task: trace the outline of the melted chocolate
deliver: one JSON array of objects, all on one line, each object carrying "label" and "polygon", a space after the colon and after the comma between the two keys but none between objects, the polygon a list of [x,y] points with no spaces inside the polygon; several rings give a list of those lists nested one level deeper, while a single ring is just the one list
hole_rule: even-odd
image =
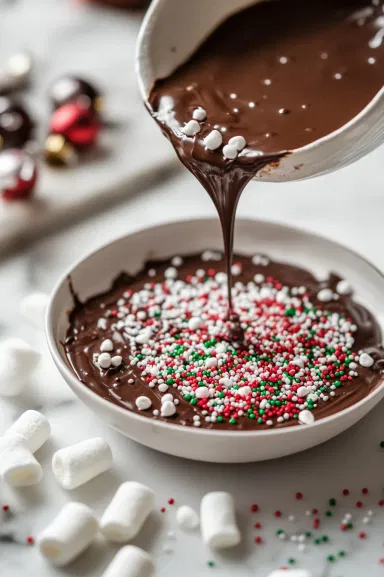
[{"label": "melted chocolate", "polygon": [[[128,289],[135,293],[143,289],[146,283],[164,283],[164,270],[170,266],[170,261],[164,262],[149,262],[134,278],[124,274],[117,278],[109,291],[87,300],[83,305],[77,298],[70,319],[70,326],[64,346],[69,363],[80,381],[94,392],[113,403],[146,417],[189,426],[193,425],[193,417],[202,413],[199,407],[188,402],[181,391],[171,386],[168,391],[179,401],[176,415],[166,419],[153,415],[152,410],[160,410],[162,394],[157,387],[150,388],[139,366],[129,364],[133,356],[126,339],[121,336],[125,329],[116,329],[116,304]],[[320,289],[328,286],[334,291],[340,278],[332,273],[327,281],[319,282],[307,271],[298,267],[272,261],[265,265],[255,265],[249,257],[236,256],[236,263],[241,263],[242,271],[235,279],[244,283],[252,282],[256,273],[277,279],[283,285],[290,287],[305,287],[312,303],[320,309],[350,317],[357,326],[352,351],[367,350],[376,361],[374,367],[366,368],[359,366],[357,370],[359,376],[335,389],[335,396],[326,401],[320,400],[312,412],[317,419],[333,414],[361,400],[382,382],[384,350],[376,345],[381,341],[381,332],[372,314],[353,300],[352,296],[340,296],[339,300],[328,303],[320,303],[316,297]],[[120,367],[101,370],[94,363],[93,355],[100,352],[100,344],[109,337],[115,344],[115,353],[123,356],[123,363]],[[184,262],[178,270],[178,279],[185,280],[199,269],[224,271],[224,261],[202,261],[200,256],[184,257]],[[206,422],[202,416],[201,425],[206,428],[240,430],[265,428],[265,424],[259,424],[256,419],[240,418],[236,424]],[[139,412],[134,401],[142,394],[152,401],[151,410]],[[297,425],[297,420],[292,419],[281,423],[274,423],[277,427]],[[147,275],[151,268],[157,272],[152,276]],[[104,327],[100,327],[99,318],[104,318]],[[336,375],[329,384],[340,378]],[[239,350],[248,345],[245,341]]]},{"label": "melted chocolate", "polygon": [[[192,57],[169,77],[156,82],[149,99],[151,112],[170,141],[183,164],[193,173],[207,191],[216,206],[222,226],[227,264],[230,306],[231,266],[236,207],[242,191],[248,182],[263,168],[291,150],[304,146],[338,129],[359,113],[383,86],[384,74],[384,43],[380,41],[380,30],[383,26],[383,1],[351,0],[271,0],[259,3],[229,18],[207,39]],[[216,151],[207,150],[201,140],[215,128],[221,129],[225,145],[232,136],[242,135],[248,144],[235,160],[224,159],[221,145]],[[202,106],[208,113],[199,133],[193,137],[184,136],[180,129],[192,118],[193,110]]]}]

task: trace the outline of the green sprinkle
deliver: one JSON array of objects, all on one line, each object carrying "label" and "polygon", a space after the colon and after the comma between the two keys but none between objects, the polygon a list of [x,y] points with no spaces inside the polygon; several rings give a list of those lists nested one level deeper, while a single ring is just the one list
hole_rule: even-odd
[{"label": "green sprinkle", "polygon": [[289,558],[288,561],[288,563],[292,565],[296,563],[296,560],[293,558]]},{"label": "green sprinkle", "polygon": [[190,401],[192,397],[191,396],[191,395],[187,393],[187,394],[184,395],[185,400]]},{"label": "green sprinkle", "polygon": [[287,308],[285,312],[285,316],[290,317],[292,317],[296,315],[296,311],[295,308]]},{"label": "green sprinkle", "polygon": [[323,535],[321,539],[322,539],[323,542],[327,542],[329,541],[329,537],[327,535]]},{"label": "green sprinkle", "polygon": [[381,441],[380,446],[382,448],[384,448],[384,441]]},{"label": "green sprinkle", "polygon": [[313,535],[312,534],[310,531],[307,531],[305,534],[306,537],[309,538]]},{"label": "green sprinkle", "polygon": [[332,511],[326,511],[325,514],[327,517],[332,517],[333,515]]},{"label": "green sprinkle", "polygon": [[207,564],[209,567],[214,567],[215,565],[214,561],[208,561]]},{"label": "green sprinkle", "polygon": [[336,499],[332,498],[329,500],[329,505],[331,506],[335,506],[336,504]]},{"label": "green sprinkle", "polygon": [[196,405],[197,403],[197,398],[193,398],[190,400],[190,404],[192,405]]},{"label": "green sprinkle", "polygon": [[338,554],[339,557],[344,557],[346,556],[346,552],[344,551],[340,551]]},{"label": "green sprinkle", "polygon": [[172,378],[168,378],[170,379],[167,379],[166,384],[171,385],[175,382],[174,381]]},{"label": "green sprinkle", "polygon": [[278,529],[276,532],[276,535],[280,535],[286,532],[282,529]]},{"label": "green sprinkle", "polygon": [[320,538],[316,538],[315,540],[314,538],[314,544],[318,545],[319,544],[321,543],[321,539]]},{"label": "green sprinkle", "polygon": [[336,559],[337,558],[333,555],[329,555],[327,558],[328,561],[330,562],[334,562]]},{"label": "green sprinkle", "polygon": [[222,416],[218,416],[216,419],[217,422],[223,422],[223,417]]},{"label": "green sprinkle", "polygon": [[236,424],[237,422],[235,418],[231,418],[229,421],[230,424]]}]

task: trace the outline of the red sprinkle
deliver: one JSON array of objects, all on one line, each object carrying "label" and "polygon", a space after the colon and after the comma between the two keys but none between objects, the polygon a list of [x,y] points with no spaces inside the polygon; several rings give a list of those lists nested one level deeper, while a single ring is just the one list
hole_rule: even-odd
[{"label": "red sprinkle", "polygon": [[301,500],[303,498],[303,494],[301,492],[297,492],[296,494],[296,498],[297,500]]},{"label": "red sprinkle", "polygon": [[263,542],[262,537],[258,536],[256,536],[254,540],[256,544],[261,544]]},{"label": "red sprinkle", "polygon": [[356,504],[357,509],[358,508],[362,508],[363,507],[363,503],[360,501],[359,500]]},{"label": "red sprinkle", "polygon": [[344,496],[348,496],[350,492],[349,491],[348,489],[344,489],[343,492],[343,494]]},{"label": "red sprinkle", "polygon": [[256,522],[254,525],[254,528],[259,529],[263,526],[261,524],[260,522]]},{"label": "red sprinkle", "polygon": [[367,535],[366,534],[365,532],[360,532],[358,536],[360,539],[365,539]]},{"label": "red sprinkle", "polygon": [[35,543],[35,539],[31,536],[28,536],[26,540],[28,544],[33,545]]},{"label": "red sprinkle", "polygon": [[342,524],[340,528],[342,532],[343,531],[346,531],[348,529],[348,525],[346,524]]},{"label": "red sprinkle", "polygon": [[367,495],[369,491],[368,492],[368,488],[363,488],[361,492],[363,493],[361,494]]},{"label": "red sprinkle", "polygon": [[257,512],[259,509],[258,505],[256,504],[252,504],[251,507],[251,512]]},{"label": "red sprinkle", "polygon": [[9,511],[9,505],[6,504],[2,506],[2,510],[6,512]]},{"label": "red sprinkle", "polygon": [[166,508],[164,507],[163,506],[160,510],[161,514],[162,513],[166,512]]},{"label": "red sprinkle", "polygon": [[172,505],[176,502],[175,501],[173,498],[169,498],[171,499],[168,499],[168,504]]},{"label": "red sprinkle", "polygon": [[378,503],[379,506],[382,507],[384,506],[384,500],[380,500]]},{"label": "red sprinkle", "polygon": [[314,529],[318,529],[320,524],[320,520],[319,518],[315,518],[313,522],[313,527]]},{"label": "red sprinkle", "polygon": [[275,516],[276,517],[281,517],[282,515],[281,511],[277,510],[277,512],[276,510],[274,514]]},{"label": "red sprinkle", "polygon": [[380,558],[379,560],[379,564],[380,564],[384,565],[384,558]]},{"label": "red sprinkle", "polygon": [[313,515],[317,515],[318,513],[318,509],[314,508],[313,510],[312,508],[312,513]]}]

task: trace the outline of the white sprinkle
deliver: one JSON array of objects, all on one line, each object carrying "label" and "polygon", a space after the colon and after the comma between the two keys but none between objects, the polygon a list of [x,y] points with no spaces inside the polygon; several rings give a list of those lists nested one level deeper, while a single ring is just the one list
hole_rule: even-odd
[{"label": "white sprinkle", "polygon": [[100,354],[98,358],[97,364],[98,364],[100,368],[104,369],[108,369],[111,365],[111,356],[109,353],[105,352],[101,354]]},{"label": "white sprinkle", "polygon": [[103,352],[109,352],[113,350],[113,343],[111,339],[107,339],[103,341],[100,346],[100,351]]},{"label": "white sprinkle", "polygon": [[171,262],[174,267],[178,267],[182,265],[183,263],[183,258],[179,256],[174,256],[176,257],[173,257]]},{"label": "white sprinkle", "polygon": [[135,403],[138,409],[141,410],[147,410],[152,406],[152,402],[148,397],[144,396],[139,396],[138,398],[137,396]]},{"label": "white sprinkle", "polygon": [[117,367],[119,367],[122,363],[122,356],[118,355],[112,357],[111,362],[112,366]]},{"label": "white sprinkle", "polygon": [[306,410],[302,410],[299,414],[299,422],[306,425],[312,424],[315,420],[314,416],[310,411]]},{"label": "white sprinkle", "polygon": [[244,137],[242,136],[233,136],[228,142],[229,145],[234,147],[239,151],[243,150],[246,145],[246,141]]},{"label": "white sprinkle", "polygon": [[291,522],[295,521],[295,516],[293,515],[289,515],[288,518],[289,521]]},{"label": "white sprinkle", "polygon": [[257,273],[254,277],[254,281],[258,284],[259,284],[263,283],[265,279],[264,275]]},{"label": "white sprinkle", "polygon": [[215,150],[221,146],[223,140],[222,135],[218,130],[213,130],[204,138],[203,142],[207,149],[211,150]]},{"label": "white sprinkle", "polygon": [[169,417],[173,416],[176,412],[176,407],[173,402],[169,401],[165,401],[167,402],[162,403],[161,410],[161,416],[165,417]]},{"label": "white sprinkle", "polygon": [[317,299],[321,302],[329,302],[333,300],[333,294],[332,290],[328,288],[324,288],[319,291],[317,295]]},{"label": "white sprinkle", "polygon": [[148,276],[153,277],[157,274],[156,273],[155,269],[152,268],[148,270]]},{"label": "white sprinkle", "polygon": [[165,383],[161,383],[158,387],[158,388],[160,392],[165,393],[168,389],[169,388],[167,384]]},{"label": "white sprinkle", "polygon": [[248,105],[250,108],[255,108],[255,103],[253,102],[249,102]]},{"label": "white sprinkle", "polygon": [[190,136],[191,137],[195,135],[200,131],[200,127],[199,123],[195,120],[190,120],[181,130],[186,136]]},{"label": "white sprinkle", "polygon": [[223,154],[225,158],[232,160],[236,158],[238,154],[238,150],[233,146],[226,144],[223,148]]},{"label": "white sprinkle", "polygon": [[336,73],[334,76],[334,78],[338,80],[342,78],[342,74],[340,73]]},{"label": "white sprinkle", "polygon": [[150,330],[149,329],[145,329],[135,337],[135,341],[140,344],[147,344],[149,341],[152,335]]},{"label": "white sprinkle", "polygon": [[348,295],[352,293],[352,288],[350,284],[346,280],[342,280],[337,283],[336,290],[339,295]]},{"label": "white sprinkle", "polygon": [[174,267],[169,267],[164,271],[164,275],[166,279],[176,279],[178,275],[178,272],[176,268]]},{"label": "white sprinkle", "polygon": [[272,81],[269,79],[265,79],[264,82],[264,84],[269,86],[270,84],[271,86]]},{"label": "white sprinkle", "polygon": [[236,99],[237,98],[237,94],[233,93],[231,93],[230,96],[231,99]]},{"label": "white sprinkle", "polygon": [[374,364],[374,360],[370,355],[366,353],[362,353],[360,356],[359,361],[360,365],[367,368],[372,366]]},{"label": "white sprinkle", "polygon": [[194,120],[199,121],[201,122],[205,120],[207,116],[207,114],[204,108],[200,107],[197,107],[193,112],[192,116]]},{"label": "white sprinkle", "polygon": [[107,328],[107,320],[104,318],[102,317],[98,319],[97,324],[97,328],[99,328],[103,330],[106,330]]},{"label": "white sprinkle", "polygon": [[374,57],[370,57],[369,59],[368,57],[368,63],[372,65],[373,64],[375,64],[376,60]]},{"label": "white sprinkle", "polygon": [[241,265],[237,264],[233,264],[231,268],[231,271],[234,276],[237,276],[241,274],[242,270],[242,269]]},{"label": "white sprinkle", "polygon": [[192,317],[188,322],[188,327],[191,331],[195,331],[201,327],[201,322],[200,318],[196,317]]},{"label": "white sprinkle", "polygon": [[286,64],[288,62],[288,58],[284,56],[283,56],[279,58],[279,62],[283,64]]},{"label": "white sprinkle", "polygon": [[218,363],[217,359],[215,357],[211,357],[206,360],[205,367],[208,368],[216,367]]}]

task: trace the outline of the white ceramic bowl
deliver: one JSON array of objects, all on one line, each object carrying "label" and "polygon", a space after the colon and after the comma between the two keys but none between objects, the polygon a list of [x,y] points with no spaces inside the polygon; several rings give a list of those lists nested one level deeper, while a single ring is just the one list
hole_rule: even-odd
[{"label": "white ceramic bowl", "polygon": [[[143,101],[147,103],[150,92],[155,81],[168,76],[191,56],[196,49],[211,33],[218,25],[231,15],[262,0],[152,0],[142,24],[137,43],[136,58],[136,72]],[[345,125],[328,135],[300,148],[293,150],[278,163],[266,166],[257,173],[254,179],[278,182],[292,180],[298,180],[325,174],[343,167],[361,158],[384,142],[384,86],[365,108]]]},{"label": "white ceramic bowl", "polygon": [[[371,410],[384,396],[383,383],[363,400],[332,416],[319,420],[312,425],[261,431],[238,432],[197,429],[158,421],[143,417],[113,404],[94,393],[79,381],[69,367],[61,343],[65,337],[68,326],[68,312],[73,306],[67,278],[70,273],[76,292],[82,300],[107,289],[114,277],[123,270],[134,274],[147,258],[167,258],[176,252],[183,254],[201,251],[207,248],[222,249],[222,239],[217,218],[171,223],[139,231],[107,244],[78,263],[64,275],[53,291],[47,313],[46,326],[49,348],[60,373],[78,397],[91,409],[118,431],[138,442],[157,450],[174,455],[197,460],[215,462],[247,462],[270,459],[294,453],[314,446],[330,439],[354,424]],[[245,254],[265,253],[274,258],[309,268],[320,278],[326,276],[330,270],[336,271],[349,280],[360,300],[379,316],[384,314],[384,276],[363,258],[346,248],[319,236],[278,224],[260,221],[238,219],[236,227],[236,250]]]}]

